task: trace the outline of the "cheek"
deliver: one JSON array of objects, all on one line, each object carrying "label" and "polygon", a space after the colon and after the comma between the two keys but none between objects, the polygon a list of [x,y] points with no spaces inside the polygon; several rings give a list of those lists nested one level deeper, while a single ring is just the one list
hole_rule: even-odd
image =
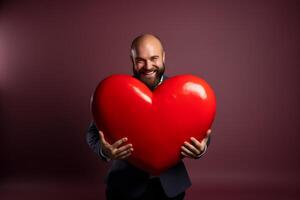
[{"label": "cheek", "polygon": [[134,66],[134,68],[137,72],[138,71],[144,66],[140,64],[138,64]]},{"label": "cheek", "polygon": [[153,63],[160,68],[161,68],[163,64],[162,60],[158,60]]},{"label": "cheek", "polygon": [[161,70],[163,67],[161,63],[158,63],[155,65],[157,70]]}]

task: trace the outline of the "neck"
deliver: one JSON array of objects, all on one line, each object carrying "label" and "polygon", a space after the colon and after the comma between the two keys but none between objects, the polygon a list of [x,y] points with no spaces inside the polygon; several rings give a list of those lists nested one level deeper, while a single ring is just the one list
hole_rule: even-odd
[{"label": "neck", "polygon": [[149,89],[153,91],[156,87],[162,83],[164,79],[164,75],[162,75],[159,81],[156,85],[152,86],[150,86],[144,82],[140,79],[139,78],[138,76],[134,75],[132,76],[143,82]]}]

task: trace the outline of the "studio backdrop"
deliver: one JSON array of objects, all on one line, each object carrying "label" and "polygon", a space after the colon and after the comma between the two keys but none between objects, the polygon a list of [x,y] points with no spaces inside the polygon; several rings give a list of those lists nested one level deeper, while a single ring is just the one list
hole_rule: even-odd
[{"label": "studio backdrop", "polygon": [[212,129],[211,143],[205,156],[198,160],[185,160],[193,185],[187,192],[186,199],[253,199],[254,195],[258,199],[299,199],[300,158],[299,87],[300,3],[295,1],[214,1],[58,1],[8,1],[0,3],[0,199],[104,199],[104,177],[110,164],[102,162],[88,147],[85,140],[85,134],[92,119],[90,108],[90,98],[97,84],[104,78],[112,74],[132,74],[132,66],[129,55],[130,44],[135,37],[143,33],[151,33],[160,37],[166,50],[166,75],[193,74],[206,80],[214,89],[217,99],[217,113]]}]

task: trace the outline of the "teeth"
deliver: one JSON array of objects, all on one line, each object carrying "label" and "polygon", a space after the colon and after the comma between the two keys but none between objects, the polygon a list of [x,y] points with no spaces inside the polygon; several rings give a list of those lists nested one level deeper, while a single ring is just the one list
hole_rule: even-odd
[{"label": "teeth", "polygon": [[152,74],[155,72],[153,71],[149,72],[144,73],[147,75]]}]

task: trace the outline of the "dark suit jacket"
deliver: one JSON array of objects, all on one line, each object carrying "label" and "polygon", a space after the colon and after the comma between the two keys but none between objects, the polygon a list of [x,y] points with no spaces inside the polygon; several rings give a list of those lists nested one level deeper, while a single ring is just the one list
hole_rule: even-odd
[{"label": "dark suit jacket", "polygon": [[[147,186],[151,177],[148,173],[134,166],[128,162],[124,160],[114,160],[111,167],[105,180],[107,187],[120,193],[131,198],[135,198],[141,196],[146,189]],[[161,184],[167,196],[172,197],[176,196],[184,191],[191,186],[191,182],[184,164],[181,160],[177,165],[174,166],[162,173],[159,177]],[[106,158],[102,156],[100,152],[101,148],[99,138],[98,130],[94,122],[92,122],[89,127],[87,132],[86,139],[89,146],[102,160],[106,161]],[[207,146],[210,142],[210,138],[209,138]],[[164,79],[168,79],[164,75]]]}]

